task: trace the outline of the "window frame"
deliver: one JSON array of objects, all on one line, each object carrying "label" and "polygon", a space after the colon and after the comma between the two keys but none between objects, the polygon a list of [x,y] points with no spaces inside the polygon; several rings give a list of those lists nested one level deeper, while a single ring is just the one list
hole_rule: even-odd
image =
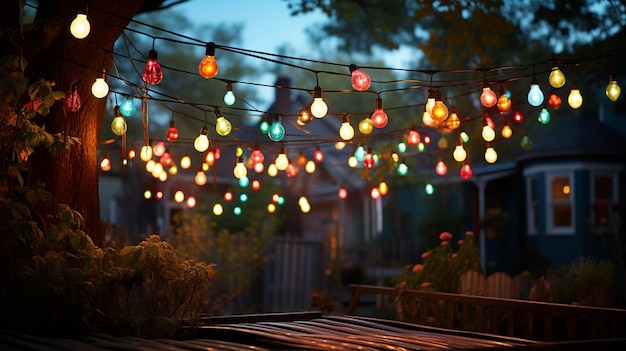
[{"label": "window frame", "polygon": [[[569,171],[561,170],[563,171],[546,172],[545,174],[546,216],[546,235],[550,236],[567,235],[574,235],[576,227],[575,219],[576,219],[575,203],[577,189],[574,185],[575,178],[574,169],[570,169]],[[567,200],[560,199],[556,200],[552,198],[552,184],[551,180],[554,178],[567,178],[569,182],[570,192]],[[554,226],[554,206],[559,204],[569,204],[571,213],[571,226]]]}]

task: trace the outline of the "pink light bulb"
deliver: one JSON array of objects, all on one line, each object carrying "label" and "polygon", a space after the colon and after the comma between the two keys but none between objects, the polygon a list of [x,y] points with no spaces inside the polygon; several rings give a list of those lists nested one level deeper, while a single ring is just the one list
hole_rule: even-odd
[{"label": "pink light bulb", "polygon": [[436,173],[441,176],[445,175],[447,172],[447,167],[445,163],[440,159],[437,164],[436,167]]},{"label": "pink light bulb", "polygon": [[486,86],[483,86],[483,91],[480,97],[480,101],[483,106],[489,108],[494,106],[497,102],[497,98],[496,94],[490,87]]},{"label": "pink light bulb", "polygon": [[369,88],[371,83],[371,79],[369,75],[358,68],[359,67],[352,63],[349,67],[351,74],[351,80],[353,88],[358,91],[365,91]]},{"label": "pink light bulb", "polygon": [[144,68],[143,72],[142,77],[145,83],[152,85],[156,85],[160,83],[163,77],[163,72],[161,66],[158,61],[157,51],[153,50],[149,51],[148,59]]},{"label": "pink light bulb", "polygon": [[81,106],[81,99],[78,93],[76,84],[73,84],[70,90],[66,95],[63,102],[63,106],[66,111],[71,112],[75,112],[79,110]]}]

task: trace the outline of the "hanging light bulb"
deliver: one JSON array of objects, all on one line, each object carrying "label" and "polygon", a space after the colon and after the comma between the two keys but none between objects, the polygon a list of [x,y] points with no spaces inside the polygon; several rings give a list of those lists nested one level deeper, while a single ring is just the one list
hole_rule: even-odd
[{"label": "hanging light bulb", "polygon": [[487,148],[484,155],[485,159],[488,163],[495,163],[497,159],[498,156],[497,153],[493,147],[489,144],[487,144]]},{"label": "hanging light bulb", "polygon": [[156,144],[153,148],[153,154],[158,157],[160,157],[164,154],[165,150],[165,145],[163,141],[160,141],[156,143]]},{"label": "hanging light bulb", "polygon": [[180,161],[180,167],[183,169],[189,169],[191,165],[191,160],[190,156],[186,154],[186,155],[183,156]]},{"label": "hanging light bulb", "polygon": [[500,97],[498,98],[497,105],[498,110],[502,113],[506,113],[507,112],[511,109],[511,101],[509,97],[507,95],[505,89],[501,86],[500,93]]},{"label": "hanging light bulb", "polygon": [[313,155],[313,160],[314,158],[315,162],[320,163],[324,160],[324,154],[318,146],[315,151]]},{"label": "hanging light bulb", "polygon": [[370,134],[373,130],[373,125],[372,120],[368,117],[367,117],[360,121],[358,126],[359,130],[362,134],[366,135]]},{"label": "hanging light bulb", "polygon": [[170,122],[170,124],[166,134],[166,138],[169,142],[173,142],[179,139],[179,132],[175,125],[174,119],[172,118]]},{"label": "hanging light bulb", "polygon": [[328,107],[324,100],[323,100],[321,88],[317,85],[314,89],[314,96],[313,101],[311,105],[311,112],[314,117],[318,118],[322,118],[326,115],[328,111]]},{"label": "hanging light bulb", "polygon": [[506,120],[501,130],[501,134],[503,138],[508,139],[512,137],[512,130],[508,123],[507,124]]},{"label": "hanging light bulb", "polygon": [[107,172],[111,170],[111,163],[108,153],[104,153],[103,158],[100,163],[100,167],[102,171]]},{"label": "hanging light bulb", "polygon": [[498,99],[494,91],[489,87],[489,84],[486,80],[483,84],[483,89],[480,97],[480,101],[483,106],[487,108],[490,108],[496,105]]},{"label": "hanging light bulb", "polygon": [[481,134],[484,141],[489,142],[493,141],[495,138],[495,130],[491,127],[486,118],[484,118],[483,121],[483,125]]},{"label": "hanging light bulb", "polygon": [[136,152],[134,147],[131,147],[128,151],[128,159],[132,161],[136,156]]},{"label": "hanging light bulb", "polygon": [[364,167],[370,169],[374,167],[375,163],[374,154],[373,156],[371,148],[368,147],[364,158],[362,162]]},{"label": "hanging light bulb", "polygon": [[199,186],[205,185],[207,182],[207,177],[205,173],[202,168],[203,167],[200,167],[197,172],[194,178],[194,182]]},{"label": "hanging light bulb", "polygon": [[179,190],[175,192],[174,196],[174,200],[178,203],[182,203],[184,201],[185,197],[184,192],[180,190]]},{"label": "hanging light bulb", "polygon": [[389,188],[387,183],[384,180],[380,182],[378,186],[379,193],[384,196],[384,195],[388,194]]},{"label": "hanging light bulb", "polygon": [[430,114],[433,119],[438,122],[441,122],[447,119],[448,117],[449,112],[447,107],[443,102],[442,98],[442,94],[438,91],[437,90],[435,97],[435,103],[432,108]]},{"label": "hanging light bulb", "polygon": [[422,121],[424,124],[425,125],[429,127],[436,127],[437,125],[437,121],[433,119],[430,113],[426,111],[425,111],[422,116]]},{"label": "hanging light bulb", "polygon": [[345,188],[341,187],[338,191],[338,197],[341,199],[346,199],[348,195],[348,191]]},{"label": "hanging light bulb", "polygon": [[234,173],[235,178],[240,179],[246,176],[247,176],[247,169],[243,161],[243,156],[238,156],[237,159],[236,164],[233,170],[233,175]]},{"label": "hanging light bulb", "polygon": [[431,89],[429,89],[428,92],[428,97],[427,102],[425,105],[425,112],[427,112],[430,116],[433,107],[435,103],[435,92]]},{"label": "hanging light bulb", "polygon": [[236,99],[235,95],[232,90],[232,84],[228,82],[225,94],[223,98],[224,103],[229,106],[231,106],[235,103]]},{"label": "hanging light bulb", "polygon": [[465,162],[461,168],[460,173],[460,177],[465,180],[471,179],[473,172],[469,164],[470,163]]},{"label": "hanging light bulb", "polygon": [[458,162],[464,162],[467,156],[467,153],[463,146],[462,141],[459,139],[455,148],[453,152],[453,158]]},{"label": "hanging light bulb", "polygon": [[250,160],[251,158],[254,163],[262,163],[264,160],[264,154],[260,151],[258,142],[255,142],[254,150],[253,151],[250,156]]},{"label": "hanging light bulb", "polygon": [[362,145],[358,145],[354,152],[354,156],[358,162],[362,162],[364,158],[366,153],[366,150]]},{"label": "hanging light bulb", "polygon": [[550,107],[556,110],[561,107],[562,102],[561,98],[555,93],[551,93],[548,100],[548,103]]},{"label": "hanging light bulb", "polygon": [[403,139],[401,139],[398,141],[397,148],[398,152],[402,153],[406,152],[407,146],[406,148],[406,144]]},{"label": "hanging light bulb", "polygon": [[550,122],[551,118],[551,116],[548,110],[544,107],[540,112],[538,116],[538,121],[543,124],[547,124]]},{"label": "hanging light bulb", "polygon": [[119,106],[115,106],[114,109],[114,113],[115,117],[113,119],[111,123],[111,129],[114,134],[120,136],[126,133],[127,129],[127,124],[124,117],[122,116],[121,115]]},{"label": "hanging light bulb", "polygon": [[129,96],[127,96],[125,100],[120,104],[120,113],[125,117],[130,117],[135,113],[136,109],[133,98]]},{"label": "hanging light bulb", "polygon": [[460,120],[458,116],[457,111],[455,107],[452,107],[451,112],[449,117],[446,121],[446,127],[453,130],[456,129],[460,126]]},{"label": "hanging light bulb", "polygon": [[558,66],[554,66],[550,74],[548,79],[551,86],[556,89],[560,88],[564,85],[566,81],[566,77],[565,76]]},{"label": "hanging light bulb", "polygon": [[205,163],[209,166],[213,166],[215,163],[215,151],[210,148],[208,152],[206,153],[205,158]]},{"label": "hanging light bulb", "polygon": [[280,152],[275,160],[274,164],[278,170],[283,171],[288,167],[289,163],[288,158],[286,154],[286,148],[282,147]]},{"label": "hanging light bulb", "polygon": [[619,97],[621,94],[621,89],[617,82],[614,72],[609,75],[609,82],[606,88],[606,94],[608,98],[612,101],[616,101]]},{"label": "hanging light bulb", "polygon": [[313,119],[314,117],[311,112],[311,104],[308,105],[299,109],[299,110],[297,114],[297,123],[300,125],[306,125],[310,123]]},{"label": "hanging light bulb", "polygon": [[169,174],[174,175],[178,174],[178,168],[175,164],[171,164],[173,165],[169,168]]},{"label": "hanging light bulb", "polygon": [[156,163],[154,160],[151,159],[146,162],[145,168],[148,173],[152,173],[154,170]]},{"label": "hanging light bulb", "polygon": [[307,159],[301,150],[300,149],[299,154],[297,159],[297,163],[299,166],[303,166],[307,163]]},{"label": "hanging light bulb", "polygon": [[370,118],[373,126],[380,129],[386,126],[388,122],[388,117],[384,110],[383,109],[383,103],[382,98],[378,97],[375,101],[375,109]]},{"label": "hanging light bulb", "polygon": [[166,150],[162,156],[160,157],[159,162],[165,167],[169,167],[173,166],[173,159],[171,153],[168,151],[170,150]]},{"label": "hanging light bulb", "polygon": [[353,155],[349,157],[347,161],[349,167],[352,168],[356,168],[358,166],[358,162],[359,162],[355,156]]},{"label": "hanging light bulb", "polygon": [[541,105],[543,103],[544,99],[544,95],[542,91],[541,90],[536,77],[534,75],[532,81],[527,97],[529,104],[536,107]]},{"label": "hanging light bulb", "polygon": [[148,162],[152,157],[152,147],[149,145],[143,145],[140,151],[140,159],[145,162]]},{"label": "hanging light bulb", "polygon": [[568,102],[569,106],[573,109],[577,109],[580,108],[583,102],[583,98],[580,92],[580,90],[578,86],[574,83],[571,90],[569,95],[568,96]]},{"label": "hanging light bulb", "polygon": [[305,165],[305,171],[310,174],[314,173],[316,170],[316,163],[312,160],[308,160]]},{"label": "hanging light bulb", "polygon": [[297,175],[299,170],[297,166],[290,162],[289,163],[285,171],[286,175],[289,177],[293,177]]},{"label": "hanging light bulb", "polygon": [[436,165],[435,170],[438,175],[442,176],[446,174],[447,172],[447,166],[443,161],[442,159],[439,159]]},{"label": "hanging light bulb", "polygon": [[232,130],[232,125],[223,115],[218,109],[215,110],[216,122],[216,132],[221,136],[226,136],[230,134]]},{"label": "hanging light bulb", "polygon": [[74,20],[70,23],[70,31],[73,36],[78,39],[82,39],[88,36],[90,32],[90,24],[87,18],[87,15],[82,13],[78,13]]},{"label": "hanging light bulb", "polygon": [[158,56],[157,52],[153,49],[149,51],[147,62],[142,74],[142,77],[145,83],[151,85],[157,85],[162,81],[163,75],[162,67],[158,61]]},{"label": "hanging light bulb", "polygon": [[158,179],[164,172],[164,168],[163,166],[160,162],[156,162],[155,160],[153,169],[151,173],[153,177]]},{"label": "hanging light bulb", "polygon": [[354,130],[352,126],[351,126],[349,122],[349,118],[347,114],[343,114],[342,117],[342,124],[340,128],[339,133],[340,137],[344,140],[350,140],[353,138],[354,134]]},{"label": "hanging light bulb", "polygon": [[81,106],[81,99],[78,93],[77,86],[76,84],[72,84],[70,91],[67,93],[64,99],[63,104],[64,109],[69,112],[75,112],[79,110]]},{"label": "hanging light bulb", "polygon": [[206,44],[206,49],[204,58],[200,62],[198,67],[199,73],[203,78],[208,79],[215,77],[218,73],[218,65],[216,60],[214,56],[215,54],[215,45],[212,41]]},{"label": "hanging light bulb", "polygon": [[521,147],[525,150],[528,151],[532,149],[533,143],[531,139],[526,135],[524,135],[520,143]]},{"label": "hanging light bulb", "polygon": [[266,119],[266,117],[264,114],[262,117],[262,120],[259,126],[259,130],[264,134],[267,134],[269,131],[270,126]]},{"label": "hanging light bulb", "polygon": [[203,152],[207,150],[209,147],[208,130],[207,125],[203,126],[200,133],[196,138],[194,141],[194,146],[195,150],[199,152]]},{"label": "hanging light bulb", "polygon": [[277,116],[273,121],[270,128],[268,133],[268,137],[273,141],[281,141],[283,138],[285,134],[285,130],[281,122],[281,120],[280,116]]},{"label": "hanging light bulb", "polygon": [[102,98],[106,97],[109,91],[109,87],[104,77],[104,73],[103,72],[103,76],[96,79],[92,86],[91,90],[94,97],[98,98]]},{"label": "hanging light bulb", "polygon": [[365,91],[370,88],[371,80],[370,76],[366,73],[360,70],[358,66],[354,64],[350,64],[349,69],[351,73],[351,80],[353,88],[358,91]]},{"label": "hanging light bulb", "polygon": [[398,175],[402,176],[406,176],[408,173],[408,167],[404,162],[400,162],[397,167],[396,171]]},{"label": "hanging light bulb", "polygon": [[278,173],[278,169],[276,165],[273,163],[269,165],[268,168],[267,172],[270,177],[276,177]]},{"label": "hanging light bulb", "polygon": [[444,134],[442,134],[440,139],[438,140],[437,145],[440,149],[447,149],[448,145],[448,143],[447,139],[446,139]]},{"label": "hanging light bulb", "polygon": [[407,139],[407,143],[411,146],[417,146],[420,142],[420,136],[416,129],[415,125],[412,125],[411,129],[410,129],[409,133],[406,138]]},{"label": "hanging light bulb", "polygon": [[519,124],[523,122],[524,118],[523,114],[521,112],[517,111],[516,111],[513,116],[514,121]]},{"label": "hanging light bulb", "polygon": [[253,190],[257,191],[261,189],[261,182],[258,180],[256,179],[252,181],[251,186],[252,190]]}]

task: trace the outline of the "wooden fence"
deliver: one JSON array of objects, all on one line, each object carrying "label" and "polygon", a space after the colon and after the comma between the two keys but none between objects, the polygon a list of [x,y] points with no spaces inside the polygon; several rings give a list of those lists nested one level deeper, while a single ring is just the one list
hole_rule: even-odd
[{"label": "wooden fence", "polygon": [[352,298],[346,314],[354,314],[363,294],[374,294],[406,299],[410,310],[404,312],[412,315],[414,321],[446,328],[480,332],[545,341],[564,341],[613,338],[626,338],[626,310],[610,308],[603,308],[512,299],[410,290],[399,290],[387,287],[364,285],[351,285]]}]

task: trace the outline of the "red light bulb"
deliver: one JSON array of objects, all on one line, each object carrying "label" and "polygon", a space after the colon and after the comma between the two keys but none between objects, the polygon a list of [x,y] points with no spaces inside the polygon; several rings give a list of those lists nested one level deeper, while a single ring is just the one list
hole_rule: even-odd
[{"label": "red light bulb", "polygon": [[175,126],[175,124],[174,120],[171,120],[170,122],[170,126],[166,134],[166,138],[169,142],[173,142],[179,139],[179,132]]},{"label": "red light bulb", "polygon": [[256,180],[253,180],[251,184],[251,188],[254,190],[258,190],[261,188],[261,184],[260,181],[255,179]]},{"label": "red light bulb", "polygon": [[371,148],[368,148],[367,152],[363,160],[363,164],[366,168],[370,169],[374,167],[375,161],[374,157],[372,153]]},{"label": "red light bulb", "polygon": [[354,64],[350,64],[349,68],[352,77],[351,79],[353,88],[358,91],[363,91],[367,90],[370,86],[371,80],[368,74],[360,70],[358,66]]},{"label": "red light bulb", "polygon": [[230,191],[228,191],[224,193],[224,200],[228,202],[232,201],[233,197],[233,193]]},{"label": "red light bulb", "polygon": [[319,163],[323,161],[324,157],[324,155],[322,151],[318,147],[314,153],[313,158],[315,161]]},{"label": "red light bulb", "polygon": [[161,66],[158,61],[157,51],[150,49],[147,62],[145,67],[143,71],[142,77],[145,83],[152,85],[156,85],[160,83],[163,77],[163,72]]},{"label": "red light bulb", "polygon": [[480,101],[483,106],[489,108],[494,106],[497,102],[497,97],[494,91],[485,83],[485,86],[483,86],[483,91],[480,97]]},{"label": "red light bulb", "polygon": [[436,173],[441,176],[445,175],[447,172],[447,167],[445,163],[440,159],[439,160],[436,166]]},{"label": "red light bulb", "polygon": [[262,163],[264,160],[264,154],[260,151],[258,143],[259,142],[255,143],[255,147],[253,151],[250,156],[250,158],[255,164],[258,163]]},{"label": "red light bulb", "polygon": [[382,99],[381,98],[377,98],[375,104],[375,110],[372,114],[370,118],[373,126],[380,129],[386,126],[388,122],[388,117],[384,110],[383,109]]},{"label": "red light bulb", "polygon": [[524,117],[522,113],[518,111],[517,110],[514,114],[513,118],[515,122],[520,123],[522,123],[524,119]]},{"label": "red light bulb", "polygon": [[407,138],[407,143],[412,146],[416,146],[420,143],[420,139],[421,139],[419,134],[416,130],[415,126],[412,126],[412,127],[409,133],[406,138]]},{"label": "red light bulb", "polygon": [[160,158],[159,161],[164,167],[169,167],[173,165],[173,159],[170,152],[167,149]]},{"label": "red light bulb", "polygon": [[460,177],[465,180],[467,180],[471,178],[473,173],[469,163],[464,163],[460,171]]},{"label": "red light bulb", "polygon": [[557,94],[553,93],[549,96],[548,102],[549,106],[554,109],[556,110],[561,106],[562,102],[562,100]]},{"label": "red light bulb", "polygon": [[78,93],[76,84],[73,84],[70,90],[66,95],[63,102],[63,106],[66,111],[71,112],[75,112],[79,110],[81,106],[81,99]]},{"label": "red light bulb", "polygon": [[338,190],[338,196],[340,199],[344,199],[347,198],[348,194],[347,190],[343,187]]}]

